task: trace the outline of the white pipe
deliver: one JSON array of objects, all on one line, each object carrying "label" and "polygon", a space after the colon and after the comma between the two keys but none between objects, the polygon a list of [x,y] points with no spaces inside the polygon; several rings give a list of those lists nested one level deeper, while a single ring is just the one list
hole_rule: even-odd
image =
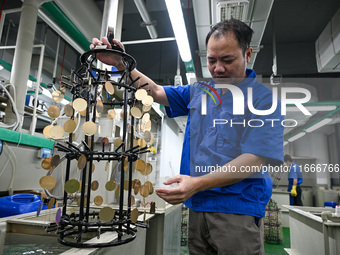
[{"label": "white pipe", "polygon": [[78,52],[81,54],[82,54],[85,52],[83,48],[72,38],[58,25],[50,18],[44,13],[39,9],[38,14],[39,17],[43,20],[59,35]]},{"label": "white pipe", "polygon": [[43,66],[44,53],[45,49],[45,45],[41,44],[39,45],[34,46],[37,47],[41,47],[39,63],[38,70],[37,78],[37,82],[36,86],[34,103],[33,114],[30,130],[30,134],[34,136],[36,125],[37,120],[36,111],[38,100],[40,83],[41,79],[41,75]]},{"label": "white pipe", "polygon": [[56,75],[58,63],[59,48],[60,46],[60,36],[58,36],[57,46],[56,50],[56,54],[53,73],[52,80],[53,78],[53,84],[54,84],[56,79]]},{"label": "white pipe", "polygon": [[144,0],[134,0],[134,2],[145,24],[151,38],[154,39],[158,37],[157,31],[152,21],[145,3]]},{"label": "white pipe", "polygon": [[122,42],[124,45],[135,44],[152,43],[159,42],[169,41],[173,41],[176,40],[175,37],[169,37],[165,38],[149,39],[144,40],[140,40],[128,41]]}]

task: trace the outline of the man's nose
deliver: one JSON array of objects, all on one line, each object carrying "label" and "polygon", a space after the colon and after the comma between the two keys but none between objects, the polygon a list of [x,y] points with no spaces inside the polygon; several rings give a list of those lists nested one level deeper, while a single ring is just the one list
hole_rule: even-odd
[{"label": "man's nose", "polygon": [[218,61],[216,64],[214,72],[217,73],[224,73],[225,72],[225,68],[222,63]]}]

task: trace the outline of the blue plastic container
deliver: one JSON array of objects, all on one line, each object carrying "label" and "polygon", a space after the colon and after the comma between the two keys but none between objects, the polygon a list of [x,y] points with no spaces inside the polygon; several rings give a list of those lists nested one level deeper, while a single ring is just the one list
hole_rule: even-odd
[{"label": "blue plastic container", "polygon": [[335,208],[338,204],[335,202],[331,201],[328,201],[324,202],[324,207],[330,207]]},{"label": "blue plastic container", "polygon": [[[40,196],[31,194],[18,194],[4,197],[0,197],[0,218],[15,215],[27,213],[37,211],[39,206],[42,202],[40,198]],[[47,209],[47,205],[43,205],[43,209]]]}]

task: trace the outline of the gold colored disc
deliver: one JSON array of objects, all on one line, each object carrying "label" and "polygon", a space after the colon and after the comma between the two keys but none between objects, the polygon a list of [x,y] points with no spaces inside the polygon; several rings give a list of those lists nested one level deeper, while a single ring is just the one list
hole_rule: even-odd
[{"label": "gold colored disc", "polygon": [[141,130],[145,132],[146,131],[151,131],[151,123],[152,125],[151,120],[150,120],[146,123],[142,123],[141,126]]},{"label": "gold colored disc", "polygon": [[126,190],[127,191],[129,187],[129,182],[130,181],[126,180],[124,182],[124,190]]},{"label": "gold colored disc", "polygon": [[91,185],[91,189],[92,191],[96,191],[98,189],[99,185],[98,180],[97,182],[96,180],[92,182]]},{"label": "gold colored disc", "polygon": [[73,103],[73,107],[76,111],[81,112],[85,110],[86,110],[87,106],[87,104],[86,100],[85,100],[82,98],[78,98],[74,100]]},{"label": "gold colored disc", "polygon": [[120,185],[118,184],[116,188],[115,195],[116,200],[117,199],[119,195],[120,189]]},{"label": "gold colored disc", "polygon": [[[120,114],[121,118],[124,118],[124,110],[122,110]],[[129,116],[129,112],[127,112],[127,119]]]},{"label": "gold colored disc", "polygon": [[48,158],[43,159],[42,163],[41,164],[42,168],[49,171],[53,169],[53,165],[52,167],[51,162],[52,158],[50,157]]},{"label": "gold colored disc", "polygon": [[149,106],[143,105],[142,109],[144,113],[145,112],[149,112],[151,110],[152,106],[152,105]]},{"label": "gold colored disc", "polygon": [[110,207],[106,207],[102,208],[99,212],[99,216],[100,220],[104,222],[108,222],[112,220],[114,217],[114,213],[115,213],[113,209]]},{"label": "gold colored disc", "polygon": [[59,107],[55,105],[51,105],[48,109],[47,112],[50,117],[54,119],[55,118],[57,118],[60,114],[60,109]]},{"label": "gold colored disc", "polygon": [[48,203],[48,207],[46,208],[50,209],[55,205],[56,201],[56,200],[53,196]]},{"label": "gold colored disc", "polygon": [[102,197],[98,195],[98,196],[95,197],[94,200],[95,205],[100,206],[103,202],[103,198]]},{"label": "gold colored disc", "polygon": [[146,141],[142,138],[140,139],[138,139],[138,146],[139,144],[140,148],[144,148],[146,145],[147,147],[147,145]]},{"label": "gold colored disc", "polygon": [[78,180],[74,179],[72,179],[68,180],[65,184],[64,188],[65,192],[66,192],[70,194],[74,193],[78,191],[80,187],[80,182]]},{"label": "gold colored disc", "polygon": [[90,136],[94,135],[97,131],[97,127],[95,123],[91,121],[89,121],[85,122],[82,126],[82,130],[85,135]]},{"label": "gold colored disc", "polygon": [[109,162],[106,162],[105,167],[105,171],[107,171],[109,167]]},{"label": "gold colored disc", "polygon": [[110,181],[108,181],[105,185],[106,190],[111,191],[113,191],[115,189],[116,185],[114,181],[112,180]]},{"label": "gold colored disc", "polygon": [[132,107],[130,110],[132,116],[138,119],[140,119],[142,117],[142,113],[139,108],[135,107]]},{"label": "gold colored disc", "polygon": [[114,86],[110,83],[112,82],[106,81],[105,86],[106,91],[111,95],[115,94],[114,93]]},{"label": "gold colored disc", "polygon": [[149,142],[147,142],[147,146],[148,144],[149,146],[153,144],[154,140],[154,136],[151,132],[151,138]]},{"label": "gold colored disc", "polygon": [[72,117],[74,112],[74,111],[73,107],[69,104],[68,104],[64,106],[64,112],[67,117]]},{"label": "gold colored disc", "polygon": [[87,109],[86,109],[82,111],[79,111],[79,113],[81,116],[85,117],[87,113]]},{"label": "gold colored disc", "polygon": [[147,91],[144,89],[138,89],[135,94],[135,98],[140,101],[147,97],[148,95],[147,96]]},{"label": "gold colored disc", "polygon": [[116,138],[113,143],[114,143],[115,148],[116,147],[119,147],[122,143],[123,142],[121,138]]},{"label": "gold colored disc", "polygon": [[141,186],[139,192],[140,190],[140,195],[144,197],[144,198],[148,196],[150,192],[149,189],[149,187],[148,186],[144,184],[144,185]]},{"label": "gold colored disc", "polygon": [[147,143],[151,141],[151,132],[149,131],[145,131],[144,134],[144,139],[146,143]]},{"label": "gold colored disc", "polygon": [[99,112],[97,113],[102,113],[103,111],[104,106],[102,100],[98,99],[96,105],[96,110]]},{"label": "gold colored disc", "polygon": [[60,161],[60,156],[59,155],[55,155],[51,158],[50,165],[53,167],[57,167],[59,165]]},{"label": "gold colored disc", "polygon": [[51,137],[51,138],[55,139],[59,139],[63,137],[64,135],[64,129],[62,127],[58,126],[54,126],[50,129],[49,133]]},{"label": "gold colored disc", "polygon": [[146,162],[145,164],[144,160],[140,159],[137,159],[135,163],[135,169],[138,171],[144,171],[146,167]]},{"label": "gold colored disc", "polygon": [[142,122],[145,123],[147,123],[150,119],[150,114],[149,113],[145,113],[142,118]]},{"label": "gold colored disc", "polygon": [[142,104],[146,106],[151,106],[153,102],[154,102],[153,97],[149,96],[147,96],[142,100]]},{"label": "gold colored disc", "polygon": [[134,187],[134,194],[137,195],[139,191],[140,187],[140,185],[136,184]]},{"label": "gold colored disc", "polygon": [[124,162],[124,171],[126,171],[128,167],[128,161],[126,159]]},{"label": "gold colored disc", "polygon": [[148,187],[149,191],[149,195],[151,195],[153,193],[154,189],[152,183],[149,181],[147,181],[143,184],[146,185]]},{"label": "gold colored disc", "polygon": [[79,181],[79,187],[78,192],[81,192],[81,189],[82,181]]},{"label": "gold colored disc", "polygon": [[73,119],[70,119],[66,121],[64,125],[64,129],[66,133],[73,133],[75,131],[77,124]]},{"label": "gold colored disc", "polygon": [[94,173],[95,169],[95,164],[93,162],[92,167],[92,173]]},{"label": "gold colored disc", "polygon": [[41,187],[44,189],[49,190],[54,188],[56,184],[56,181],[54,177],[50,175],[51,176],[45,176],[41,177],[39,182]]},{"label": "gold colored disc", "polygon": [[148,164],[147,162],[146,167],[144,171],[140,171],[140,173],[144,176],[145,176],[149,175],[152,171],[152,166],[149,162]]},{"label": "gold colored disc", "polygon": [[134,208],[131,212],[131,217],[130,215],[131,223],[136,223],[139,215],[139,213],[137,209],[138,208]]},{"label": "gold colored disc", "polygon": [[44,127],[46,128],[43,129],[43,133],[46,138],[51,138],[50,133],[50,131],[53,126],[52,125],[48,125]]},{"label": "gold colored disc", "polygon": [[114,119],[116,115],[116,113],[115,109],[111,109],[108,111],[108,115],[109,119]]},{"label": "gold colored disc", "polygon": [[133,195],[129,196],[131,197],[131,202],[130,207],[135,204],[135,197]]},{"label": "gold colored disc", "polygon": [[81,170],[85,168],[87,161],[86,156],[82,154],[79,158],[78,161],[77,166],[79,167],[77,168]]},{"label": "gold colored disc", "polygon": [[60,103],[64,98],[64,93],[63,95],[61,91],[53,91],[52,94],[52,98],[56,103]]},{"label": "gold colored disc", "polygon": [[[84,207],[86,207],[87,203],[87,197],[84,197]],[[81,199],[79,198],[77,201],[77,204],[80,208],[80,203]]]}]

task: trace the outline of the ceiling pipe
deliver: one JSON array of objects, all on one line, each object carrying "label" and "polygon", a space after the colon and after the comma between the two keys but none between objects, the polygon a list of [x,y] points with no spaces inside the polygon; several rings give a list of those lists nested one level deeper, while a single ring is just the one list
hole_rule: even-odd
[{"label": "ceiling pipe", "polygon": [[152,21],[145,3],[144,0],[134,0],[134,2],[142,18],[144,23],[142,23],[143,27],[145,25],[148,31],[151,38],[154,39],[158,37],[158,35],[157,31],[155,27],[156,21]]}]

